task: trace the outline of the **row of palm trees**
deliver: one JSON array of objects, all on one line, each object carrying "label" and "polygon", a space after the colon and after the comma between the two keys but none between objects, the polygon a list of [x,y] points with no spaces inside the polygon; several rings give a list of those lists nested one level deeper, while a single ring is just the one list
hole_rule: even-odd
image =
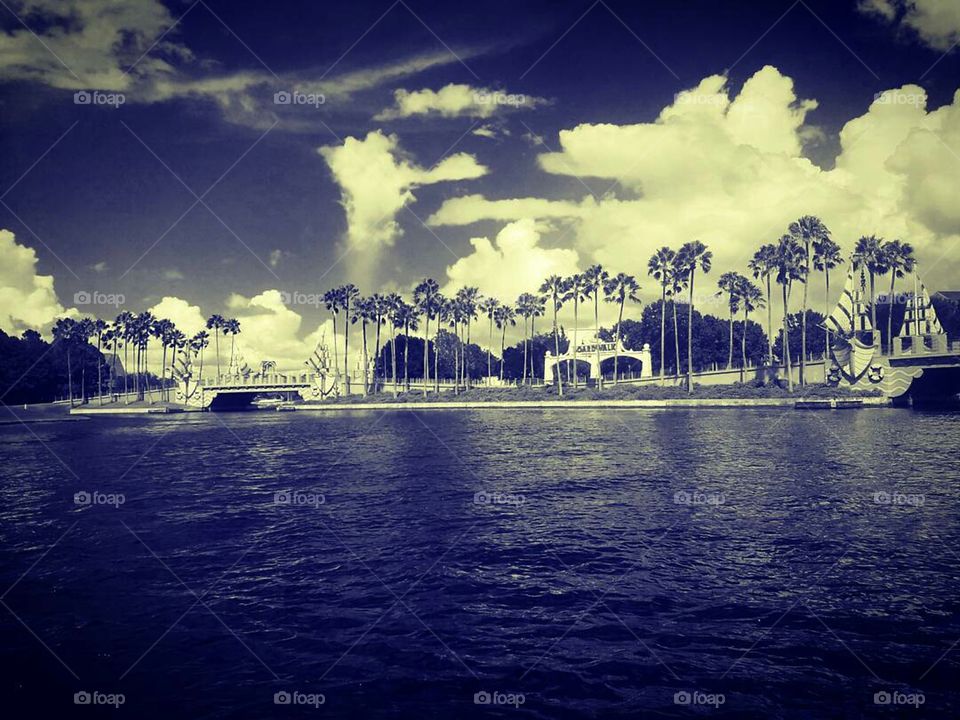
[{"label": "row of palm trees", "polygon": [[[133,393],[139,401],[151,393],[149,381],[148,348],[151,340],[159,341],[162,350],[160,375],[162,379],[174,376],[178,360],[187,365],[191,357],[199,357],[199,376],[202,376],[203,352],[209,345],[211,334],[204,329],[190,337],[177,328],[172,321],[154,316],[151,312],[134,313],[123,311],[111,323],[100,319],[85,318],[78,320],[67,318],[58,319],[53,328],[54,339],[65,346],[68,372],[68,390],[71,406],[74,400],[73,390],[72,351],[88,344],[95,336],[98,361],[97,403],[103,405],[103,365],[99,360],[104,350],[111,353],[110,370],[112,392],[119,392],[115,384],[117,376],[116,367],[122,350],[123,388],[125,399],[129,403],[131,373],[133,377]],[[206,321],[206,327],[215,333],[217,374],[221,375],[219,344],[220,335],[231,336],[231,358],[233,357],[235,337],[241,332],[239,320],[213,315]],[[169,400],[169,387],[161,380],[160,392],[163,399]],[[133,356],[133,373],[129,369],[131,352]],[[81,396],[86,401],[85,386]]]}]

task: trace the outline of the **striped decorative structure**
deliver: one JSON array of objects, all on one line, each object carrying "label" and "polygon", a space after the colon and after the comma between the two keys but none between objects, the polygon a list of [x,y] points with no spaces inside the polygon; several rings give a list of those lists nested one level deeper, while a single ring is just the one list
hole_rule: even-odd
[{"label": "striped decorative structure", "polygon": [[915,289],[913,294],[908,296],[903,325],[900,332],[899,337],[905,337],[927,335],[943,335],[944,331],[933,307],[927,290],[915,274]]}]

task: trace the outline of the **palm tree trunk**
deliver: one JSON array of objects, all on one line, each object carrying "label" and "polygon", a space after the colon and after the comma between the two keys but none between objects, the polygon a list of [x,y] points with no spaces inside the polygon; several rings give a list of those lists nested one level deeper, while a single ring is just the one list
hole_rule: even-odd
[{"label": "palm tree trunk", "polygon": [[505,320],[502,328],[501,345],[500,367],[499,370],[499,378],[502,382],[504,376],[504,372],[505,340],[506,324],[506,320]]},{"label": "palm tree trunk", "polygon": [[527,361],[528,353],[528,346],[527,342],[528,332],[528,320],[525,316],[524,321],[524,340],[523,371],[522,382],[525,386],[527,382],[527,375],[528,365]]},{"label": "palm tree trunk", "polygon": [[471,387],[471,379],[470,372],[471,368],[469,361],[468,353],[471,340],[471,321],[469,317],[467,321],[466,338],[466,345],[463,350],[464,366],[466,381],[466,387],[469,391]]},{"label": "palm tree trunk", "polygon": [[680,373],[680,359],[679,336],[677,308],[676,300],[671,300],[673,318],[675,347],[675,370],[674,375],[678,380]]},{"label": "palm tree trunk", "polygon": [[367,325],[365,317],[361,322],[362,330],[362,347],[363,369],[363,396],[366,397],[369,391],[369,385],[368,370],[369,366],[367,348]]},{"label": "palm tree trunk", "polygon": [[128,377],[129,371],[128,350],[129,340],[125,338],[124,347],[124,360],[123,364],[124,374],[124,399],[125,405],[129,403]]},{"label": "palm tree trunk", "polygon": [[161,399],[168,398],[166,394],[165,374],[166,370],[166,362],[167,346],[164,342],[162,346],[162,354],[161,377]]},{"label": "palm tree trunk", "polygon": [[873,344],[877,345],[876,338],[879,333],[877,328],[876,313],[875,290],[875,276],[873,271],[870,271],[870,286],[871,308],[871,318],[873,330]]},{"label": "palm tree trunk", "polygon": [[893,296],[895,287],[896,271],[893,267],[890,271],[891,276],[890,291],[888,298],[888,311],[887,334],[887,352],[892,354],[893,343],[892,342],[892,324]]},{"label": "palm tree trunk", "polygon": [[345,304],[345,324],[344,353],[344,365],[345,385],[346,395],[350,396],[351,386],[351,372],[349,368],[349,362],[348,349],[349,341],[350,313],[349,299]]},{"label": "palm tree trunk", "polygon": [[596,335],[595,349],[596,357],[595,356],[597,374],[596,383],[597,390],[602,390],[603,378],[600,366],[599,333],[599,294],[600,290],[599,285],[594,288],[595,324],[594,331]]},{"label": "palm tree trunk", "polygon": [[746,339],[748,320],[748,312],[745,304],[744,311],[744,316],[741,343],[741,367],[740,380],[741,384],[745,382],[745,374],[747,362],[746,349]]},{"label": "palm tree trunk", "polygon": [[398,394],[397,371],[396,365],[397,363],[396,343],[397,341],[396,326],[391,322],[392,329],[391,350],[393,395],[395,398]]},{"label": "palm tree trunk", "polygon": [[219,340],[220,328],[215,328],[215,336],[216,354],[217,366],[218,384],[220,380],[221,370],[219,350]]},{"label": "palm tree trunk", "polygon": [[531,336],[530,368],[530,372],[531,384],[535,384],[535,370],[533,352],[532,341],[535,336],[535,316],[531,316],[530,328]]},{"label": "palm tree trunk", "polygon": [[[556,358],[559,358],[559,341],[557,319],[557,305],[556,298],[554,298],[554,314],[553,325],[555,344],[555,354]],[[563,395],[562,374],[560,370],[560,366],[555,364],[555,370],[557,379],[558,393],[559,397]]]},{"label": "palm tree trunk", "polygon": [[117,342],[115,338],[113,342],[112,359],[110,380],[111,394],[111,402],[113,402],[113,396],[116,391],[115,372],[117,357]]},{"label": "palm tree trunk", "polygon": [[662,284],[662,294],[660,312],[661,316],[660,349],[660,366],[659,370],[660,378],[660,384],[663,385],[665,378],[664,368],[665,362],[665,322],[666,306],[665,302],[666,294],[666,286]]},{"label": "palm tree trunk", "polygon": [[804,282],[801,317],[801,345],[800,368],[799,380],[801,386],[805,386],[806,382],[806,336],[807,314],[808,292],[808,283],[810,264],[810,255],[809,246],[806,246],[805,253],[806,260]]},{"label": "palm tree trunk", "polygon": [[68,380],[68,391],[70,406],[72,409],[74,406],[73,394],[72,387],[72,370],[71,353],[70,348],[68,343],[67,350]]},{"label": "palm tree trunk", "polygon": [[98,332],[97,351],[98,379],[98,387],[97,391],[98,403],[101,407],[103,403],[102,398],[102,376],[101,353],[101,343],[102,341],[101,336]]},{"label": "palm tree trunk", "polygon": [[768,319],[767,329],[768,351],[768,365],[773,366],[773,347],[772,324],[772,294],[770,273],[769,270],[766,274],[766,280]]},{"label": "palm tree trunk", "polygon": [[[830,333],[828,324],[825,321],[825,360],[824,369],[826,374],[827,369],[827,365],[830,361],[831,351]],[[829,269],[825,269],[826,299],[825,317],[828,317],[830,313],[830,290]]]},{"label": "palm tree trunk", "polygon": [[380,362],[381,321],[379,315],[377,318],[377,325],[375,347],[375,359],[373,375],[373,389],[374,393],[379,392],[379,378],[382,373],[379,372]]},{"label": "palm tree trunk", "polygon": [[784,312],[783,325],[783,344],[784,366],[788,381],[788,386],[789,392],[793,393],[793,384],[788,329],[788,287],[785,282],[782,287],[783,308]]},{"label": "palm tree trunk", "polygon": [[427,397],[427,385],[429,378],[429,349],[428,342],[429,320],[429,314],[425,313],[424,318],[423,356],[423,396]]},{"label": "palm tree trunk", "polygon": [[488,341],[487,360],[488,370],[487,377],[492,377],[491,351],[492,343],[493,315],[491,311],[489,322],[489,330]]},{"label": "palm tree trunk", "polygon": [[409,355],[409,323],[405,322],[404,330],[405,328],[404,339],[405,343],[404,352],[404,380],[405,392],[409,392],[410,389],[409,380],[408,359]]},{"label": "palm tree trunk", "polygon": [[573,386],[575,390],[578,388],[578,362],[577,358],[578,340],[578,318],[579,296],[579,291],[575,289],[574,302],[574,308],[575,322],[573,330]]},{"label": "palm tree trunk", "polygon": [[334,350],[333,354],[334,370],[334,374],[335,382],[339,384],[340,379],[339,372],[339,362],[338,358],[339,354],[337,346],[337,313],[332,313],[333,331],[333,340]]},{"label": "palm tree trunk", "polygon": [[688,393],[692,393],[692,322],[695,270],[691,270],[690,277],[689,297],[688,318],[688,339],[687,348],[688,352],[687,363],[687,385]]},{"label": "palm tree trunk", "polygon": [[619,382],[618,359],[623,310],[625,301],[625,297],[621,297],[621,300],[619,304],[617,328],[616,327],[614,354],[614,383],[616,386]]},{"label": "palm tree trunk", "polygon": [[439,383],[439,339],[440,335],[439,318],[438,319],[438,325],[437,336],[434,345],[434,380],[435,392],[439,395],[440,388]]},{"label": "palm tree trunk", "polygon": [[734,313],[732,303],[730,307],[729,328],[729,347],[727,368],[729,371],[732,367],[734,337]]}]

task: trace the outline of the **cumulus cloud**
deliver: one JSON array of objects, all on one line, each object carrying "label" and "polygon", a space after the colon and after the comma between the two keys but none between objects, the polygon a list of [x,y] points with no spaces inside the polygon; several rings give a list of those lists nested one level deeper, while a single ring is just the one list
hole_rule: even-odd
[{"label": "cumulus cloud", "polygon": [[791,79],[768,66],[749,79],[738,94],[731,94],[723,77],[711,76],[678,97],[654,121],[629,125],[585,124],[560,132],[560,151],[540,154],[539,165],[547,173],[580,177],[598,192],[579,200],[552,200],[534,197],[489,199],[477,194],[447,200],[427,221],[434,224],[467,224],[482,220],[546,219],[572,224],[581,258],[641,274],[647,257],[660,245],[676,246],[693,239],[703,240],[714,252],[716,266],[743,267],[758,245],[776,240],[790,221],[806,213],[821,216],[847,251],[863,233],[900,238],[913,243],[921,257],[935,261],[960,233],[960,212],[954,198],[960,179],[960,95],[949,105],[928,113],[923,89],[910,85],[879,95],[864,115],[847,123],[840,136],[841,150],[834,170],[823,170],[804,156],[805,119],[815,102],[798,99]]},{"label": "cumulus cloud", "polygon": [[160,301],[148,310],[159,319],[167,319],[174,323],[180,331],[184,332],[188,336],[192,336],[206,327],[205,317],[199,306],[191,304],[185,300],[172,296],[164,296]]},{"label": "cumulus cloud", "polygon": [[19,335],[27,329],[46,331],[59,316],[77,316],[76,310],[66,311],[59,301],[55,292],[53,276],[37,275],[37,255],[33,249],[17,243],[13,232],[0,229],[0,256],[5,260],[0,265],[0,329],[12,335]]},{"label": "cumulus cloud", "polygon": [[947,51],[953,48],[960,40],[960,4],[953,0],[861,0],[858,6],[861,11],[913,32],[925,43],[936,50]]},{"label": "cumulus cloud", "polygon": [[328,165],[341,189],[341,200],[347,215],[347,242],[355,247],[370,251],[392,243],[402,233],[395,215],[406,204],[415,201],[413,190],[420,186],[447,181],[473,179],[486,174],[487,168],[477,162],[474,156],[462,153],[449,156],[433,167],[428,169],[418,166],[401,150],[397,137],[377,130],[369,133],[364,139],[348,137],[342,145],[320,147],[318,151]]},{"label": "cumulus cloud", "polygon": [[538,286],[544,279],[553,274],[567,276],[578,272],[579,257],[575,249],[545,248],[540,245],[541,237],[547,227],[528,218],[505,225],[493,241],[485,237],[471,239],[472,253],[460,259],[446,269],[448,281],[443,293],[452,294],[459,288],[467,285],[480,287],[485,294],[510,302],[520,294]]},{"label": "cumulus cloud", "polygon": [[464,116],[478,118],[488,118],[505,111],[523,109],[530,109],[546,103],[546,99],[522,94],[513,94],[498,90],[474,87],[468,84],[450,83],[439,90],[425,89],[413,91],[400,88],[394,91],[394,105],[380,112],[374,119],[379,120],[387,120],[422,115],[437,115],[448,118]]},{"label": "cumulus cloud", "polygon": [[327,320],[302,336],[303,317],[284,303],[284,296],[279,290],[271,289],[249,298],[238,294],[231,295],[227,303],[231,315],[240,321],[241,332],[237,340],[244,359],[249,366],[256,368],[262,360],[274,360],[282,370],[303,371],[307,360],[322,337],[332,348],[332,322]]}]

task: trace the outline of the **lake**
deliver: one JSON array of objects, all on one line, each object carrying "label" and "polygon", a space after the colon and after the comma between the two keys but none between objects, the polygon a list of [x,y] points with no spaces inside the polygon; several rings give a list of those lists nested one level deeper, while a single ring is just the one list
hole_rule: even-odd
[{"label": "lake", "polygon": [[0,427],[3,479],[0,485],[0,618],[5,716],[65,716],[86,700],[139,718],[390,717],[622,717],[653,716],[777,717],[958,716],[960,655],[960,512],[960,414],[890,409],[823,412],[784,410],[488,410],[461,411],[353,411],[335,414],[257,412],[112,418]]}]

